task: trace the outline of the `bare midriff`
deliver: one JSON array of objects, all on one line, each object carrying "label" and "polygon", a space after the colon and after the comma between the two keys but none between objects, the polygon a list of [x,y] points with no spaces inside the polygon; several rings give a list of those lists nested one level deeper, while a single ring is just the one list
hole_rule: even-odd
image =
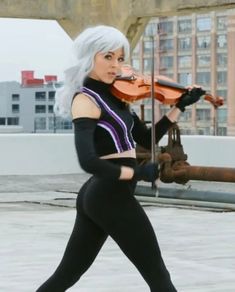
[{"label": "bare midriff", "polygon": [[106,159],[119,158],[136,158],[136,150],[134,149],[130,149],[132,150],[128,150],[120,153],[115,153],[99,157],[102,159]]}]

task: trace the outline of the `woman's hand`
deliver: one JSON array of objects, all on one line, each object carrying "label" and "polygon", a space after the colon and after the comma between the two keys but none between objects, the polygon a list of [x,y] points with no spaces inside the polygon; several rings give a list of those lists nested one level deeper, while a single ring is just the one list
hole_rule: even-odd
[{"label": "woman's hand", "polygon": [[181,96],[178,102],[177,102],[175,106],[180,109],[181,112],[183,112],[185,111],[185,107],[193,104],[197,102],[200,98],[202,96],[207,92],[200,87],[193,87],[192,89],[190,88],[184,93]]},{"label": "woman's hand", "polygon": [[133,178],[139,181],[140,180],[142,180],[148,182],[155,182],[156,180],[159,176],[159,167],[158,163],[149,163],[142,165],[138,165],[135,169]]}]

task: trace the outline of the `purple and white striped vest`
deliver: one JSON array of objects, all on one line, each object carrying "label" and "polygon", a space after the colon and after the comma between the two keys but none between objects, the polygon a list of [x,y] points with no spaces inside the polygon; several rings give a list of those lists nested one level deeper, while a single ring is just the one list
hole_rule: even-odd
[{"label": "purple and white striped vest", "polygon": [[98,155],[101,156],[110,154],[115,153],[120,153],[135,148],[134,140],[131,133],[133,125],[133,118],[128,107],[122,107],[118,106],[118,102],[116,98],[110,94],[110,97],[100,95],[91,89],[84,86],[79,91],[88,96],[100,107],[101,111],[101,116],[97,123],[97,127],[95,133],[95,144]]}]

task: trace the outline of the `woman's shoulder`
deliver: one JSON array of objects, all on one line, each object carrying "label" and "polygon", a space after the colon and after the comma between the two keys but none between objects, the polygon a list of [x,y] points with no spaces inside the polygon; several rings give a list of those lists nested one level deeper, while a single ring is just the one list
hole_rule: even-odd
[{"label": "woman's shoulder", "polygon": [[90,97],[83,93],[78,93],[74,96],[72,104],[72,113],[73,119],[81,117],[85,117],[98,118],[100,117],[101,111],[97,104]]}]

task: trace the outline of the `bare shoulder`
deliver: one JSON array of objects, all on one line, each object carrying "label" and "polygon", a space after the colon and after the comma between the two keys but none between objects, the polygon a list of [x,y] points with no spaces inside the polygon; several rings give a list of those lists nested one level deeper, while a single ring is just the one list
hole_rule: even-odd
[{"label": "bare shoulder", "polygon": [[72,105],[72,115],[73,119],[81,117],[99,118],[101,113],[101,111],[100,109],[91,98],[84,94],[83,93],[79,93],[74,97]]}]

